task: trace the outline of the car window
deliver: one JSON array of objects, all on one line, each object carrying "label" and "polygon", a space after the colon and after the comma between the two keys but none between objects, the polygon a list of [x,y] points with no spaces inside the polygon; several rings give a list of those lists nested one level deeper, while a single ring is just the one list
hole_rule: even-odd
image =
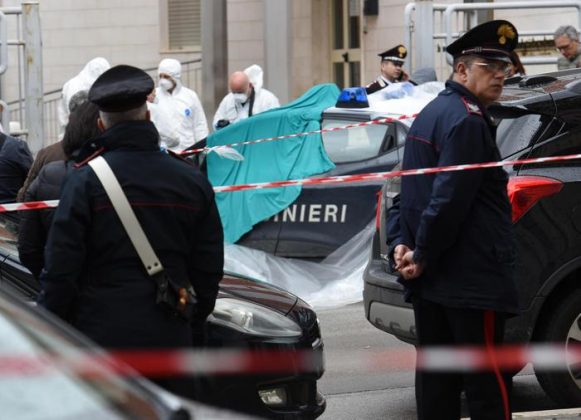
[{"label": "car window", "polygon": [[[581,153],[581,130],[578,126],[573,128],[569,127],[565,128],[565,132],[562,134],[552,138],[537,145],[532,151],[530,155],[531,158],[560,156]],[[535,167],[562,166],[579,166],[579,161],[570,161],[547,162],[535,164]]]},{"label": "car window", "polygon": [[[111,370],[102,365],[95,366],[95,361],[81,358],[85,353],[46,323],[24,310],[3,301],[0,310],[0,358],[16,357],[11,364],[3,363],[4,368],[12,366],[11,372],[0,375],[0,404],[2,415],[8,418],[31,419],[46,418],[48,412],[52,418],[88,418],[111,419],[134,418],[155,418],[155,410],[140,393],[136,392]],[[73,369],[72,361],[78,362],[88,370]],[[55,364],[54,356],[64,363]]]},{"label": "car window", "polygon": [[502,157],[504,158],[513,154],[530,146],[536,138],[536,134],[540,132],[544,122],[549,123],[543,116],[536,114],[530,114],[514,118],[506,118],[501,120],[498,125],[497,132],[497,143]]},{"label": "car window", "polygon": [[397,129],[397,142],[398,146],[404,146],[407,136],[408,129],[406,127],[405,130],[402,126],[398,126]]},{"label": "car window", "polygon": [[[378,124],[322,133],[323,141],[325,149],[330,159],[335,163],[342,163],[359,161],[369,159],[376,157],[381,153],[395,146],[395,130],[393,125]],[[353,121],[341,120],[323,120],[322,125],[322,129],[328,129],[345,126],[353,123]],[[382,147],[385,138],[387,146]]]}]

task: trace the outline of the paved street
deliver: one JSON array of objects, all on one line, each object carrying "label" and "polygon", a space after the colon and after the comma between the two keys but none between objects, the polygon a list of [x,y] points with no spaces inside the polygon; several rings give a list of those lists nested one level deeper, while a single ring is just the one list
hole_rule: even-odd
[{"label": "paved street", "polygon": [[[319,382],[320,389],[327,396],[327,410],[319,419],[337,420],[408,419],[416,419],[413,382],[413,371],[394,371],[360,372],[346,367],[346,357],[363,358],[368,352],[382,350],[409,349],[410,346],[374,328],[365,318],[362,302],[340,308],[318,311],[325,346],[326,360],[326,372]],[[537,411],[558,408],[544,394],[531,370],[527,369],[515,378],[514,393],[514,411]]]}]

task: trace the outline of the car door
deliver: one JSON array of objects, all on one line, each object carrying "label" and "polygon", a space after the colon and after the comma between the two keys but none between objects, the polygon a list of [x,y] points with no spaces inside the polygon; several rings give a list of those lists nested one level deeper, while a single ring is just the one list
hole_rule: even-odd
[{"label": "car door", "polygon": [[[281,227],[275,254],[279,256],[320,259],[327,256],[365,228],[375,218],[377,196],[384,181],[305,186],[297,201],[270,220]],[[371,125],[324,133],[323,140],[326,152],[337,167],[321,176],[337,176],[390,171],[399,161],[401,147],[407,131],[405,126],[395,123]],[[338,115],[323,120],[322,129],[328,129],[354,123],[353,119]]]}]

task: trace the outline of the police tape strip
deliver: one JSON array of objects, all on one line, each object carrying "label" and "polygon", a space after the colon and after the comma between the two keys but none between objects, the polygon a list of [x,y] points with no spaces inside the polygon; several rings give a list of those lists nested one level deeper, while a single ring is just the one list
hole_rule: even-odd
[{"label": "police tape strip", "polygon": [[246,184],[214,187],[214,192],[226,192],[286,187],[300,185],[308,185],[335,184],[357,182],[363,182],[378,181],[402,176],[425,175],[447,172],[463,171],[515,165],[531,164],[581,159],[581,154],[573,154],[560,156],[524,159],[473,164],[468,164],[429,168],[372,173],[339,176],[307,178],[305,179],[271,182]]},{"label": "police tape strip", "polygon": [[[82,353],[63,356],[44,356],[0,355],[0,377],[40,375],[56,371],[71,370],[83,375],[105,376],[112,374],[130,376],[136,373],[150,377],[166,377],[182,375],[262,375],[312,373],[322,373],[324,364],[322,351],[315,350],[240,350],[206,349],[205,350],[129,351],[106,353]],[[542,345],[537,344],[529,346],[501,346],[494,349],[445,347],[425,348],[416,352],[415,348],[374,351],[358,357],[351,351],[336,352],[334,359],[341,370],[362,372],[397,371],[420,370],[436,372],[466,372],[492,370],[498,368],[504,371],[516,372],[529,363],[533,364],[536,371],[568,371],[581,363],[581,344],[571,344],[567,346],[552,344]]]},{"label": "police tape strip", "polygon": [[0,205],[0,213],[16,211],[33,210],[53,208],[58,206],[59,200],[50,200],[48,201],[25,202],[19,203],[11,203]]},{"label": "police tape strip", "polygon": [[[276,188],[303,185],[327,185],[347,183],[379,181],[402,176],[425,175],[447,172],[463,171],[507,166],[565,161],[581,159],[581,154],[572,154],[560,156],[512,160],[474,164],[468,164],[429,168],[372,173],[339,176],[307,178],[303,179],[271,182],[245,184],[213,187],[216,193],[227,192]],[[0,205],[0,213],[15,211],[35,210],[51,208],[58,206],[58,200],[52,200],[50,201],[42,201],[18,203],[12,203]]]},{"label": "police tape strip", "polygon": [[258,144],[261,143],[294,138],[329,132],[338,131],[360,127],[387,123],[411,119],[415,118],[418,114],[414,114],[412,115],[404,115],[394,118],[384,118],[358,123],[312,131],[279,136],[234,143],[219,146],[199,148],[190,150],[182,151],[179,155],[187,156],[199,153],[211,151],[214,147],[233,147],[237,146]]}]

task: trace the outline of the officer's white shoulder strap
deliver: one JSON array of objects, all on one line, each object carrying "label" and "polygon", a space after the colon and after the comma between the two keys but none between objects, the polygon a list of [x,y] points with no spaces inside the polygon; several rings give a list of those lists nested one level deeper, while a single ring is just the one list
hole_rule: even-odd
[{"label": "officer's white shoulder strap", "polygon": [[109,198],[121,221],[145,268],[150,276],[162,271],[163,268],[133,211],[114,173],[106,161],[101,155],[88,162],[91,167],[97,176]]}]

